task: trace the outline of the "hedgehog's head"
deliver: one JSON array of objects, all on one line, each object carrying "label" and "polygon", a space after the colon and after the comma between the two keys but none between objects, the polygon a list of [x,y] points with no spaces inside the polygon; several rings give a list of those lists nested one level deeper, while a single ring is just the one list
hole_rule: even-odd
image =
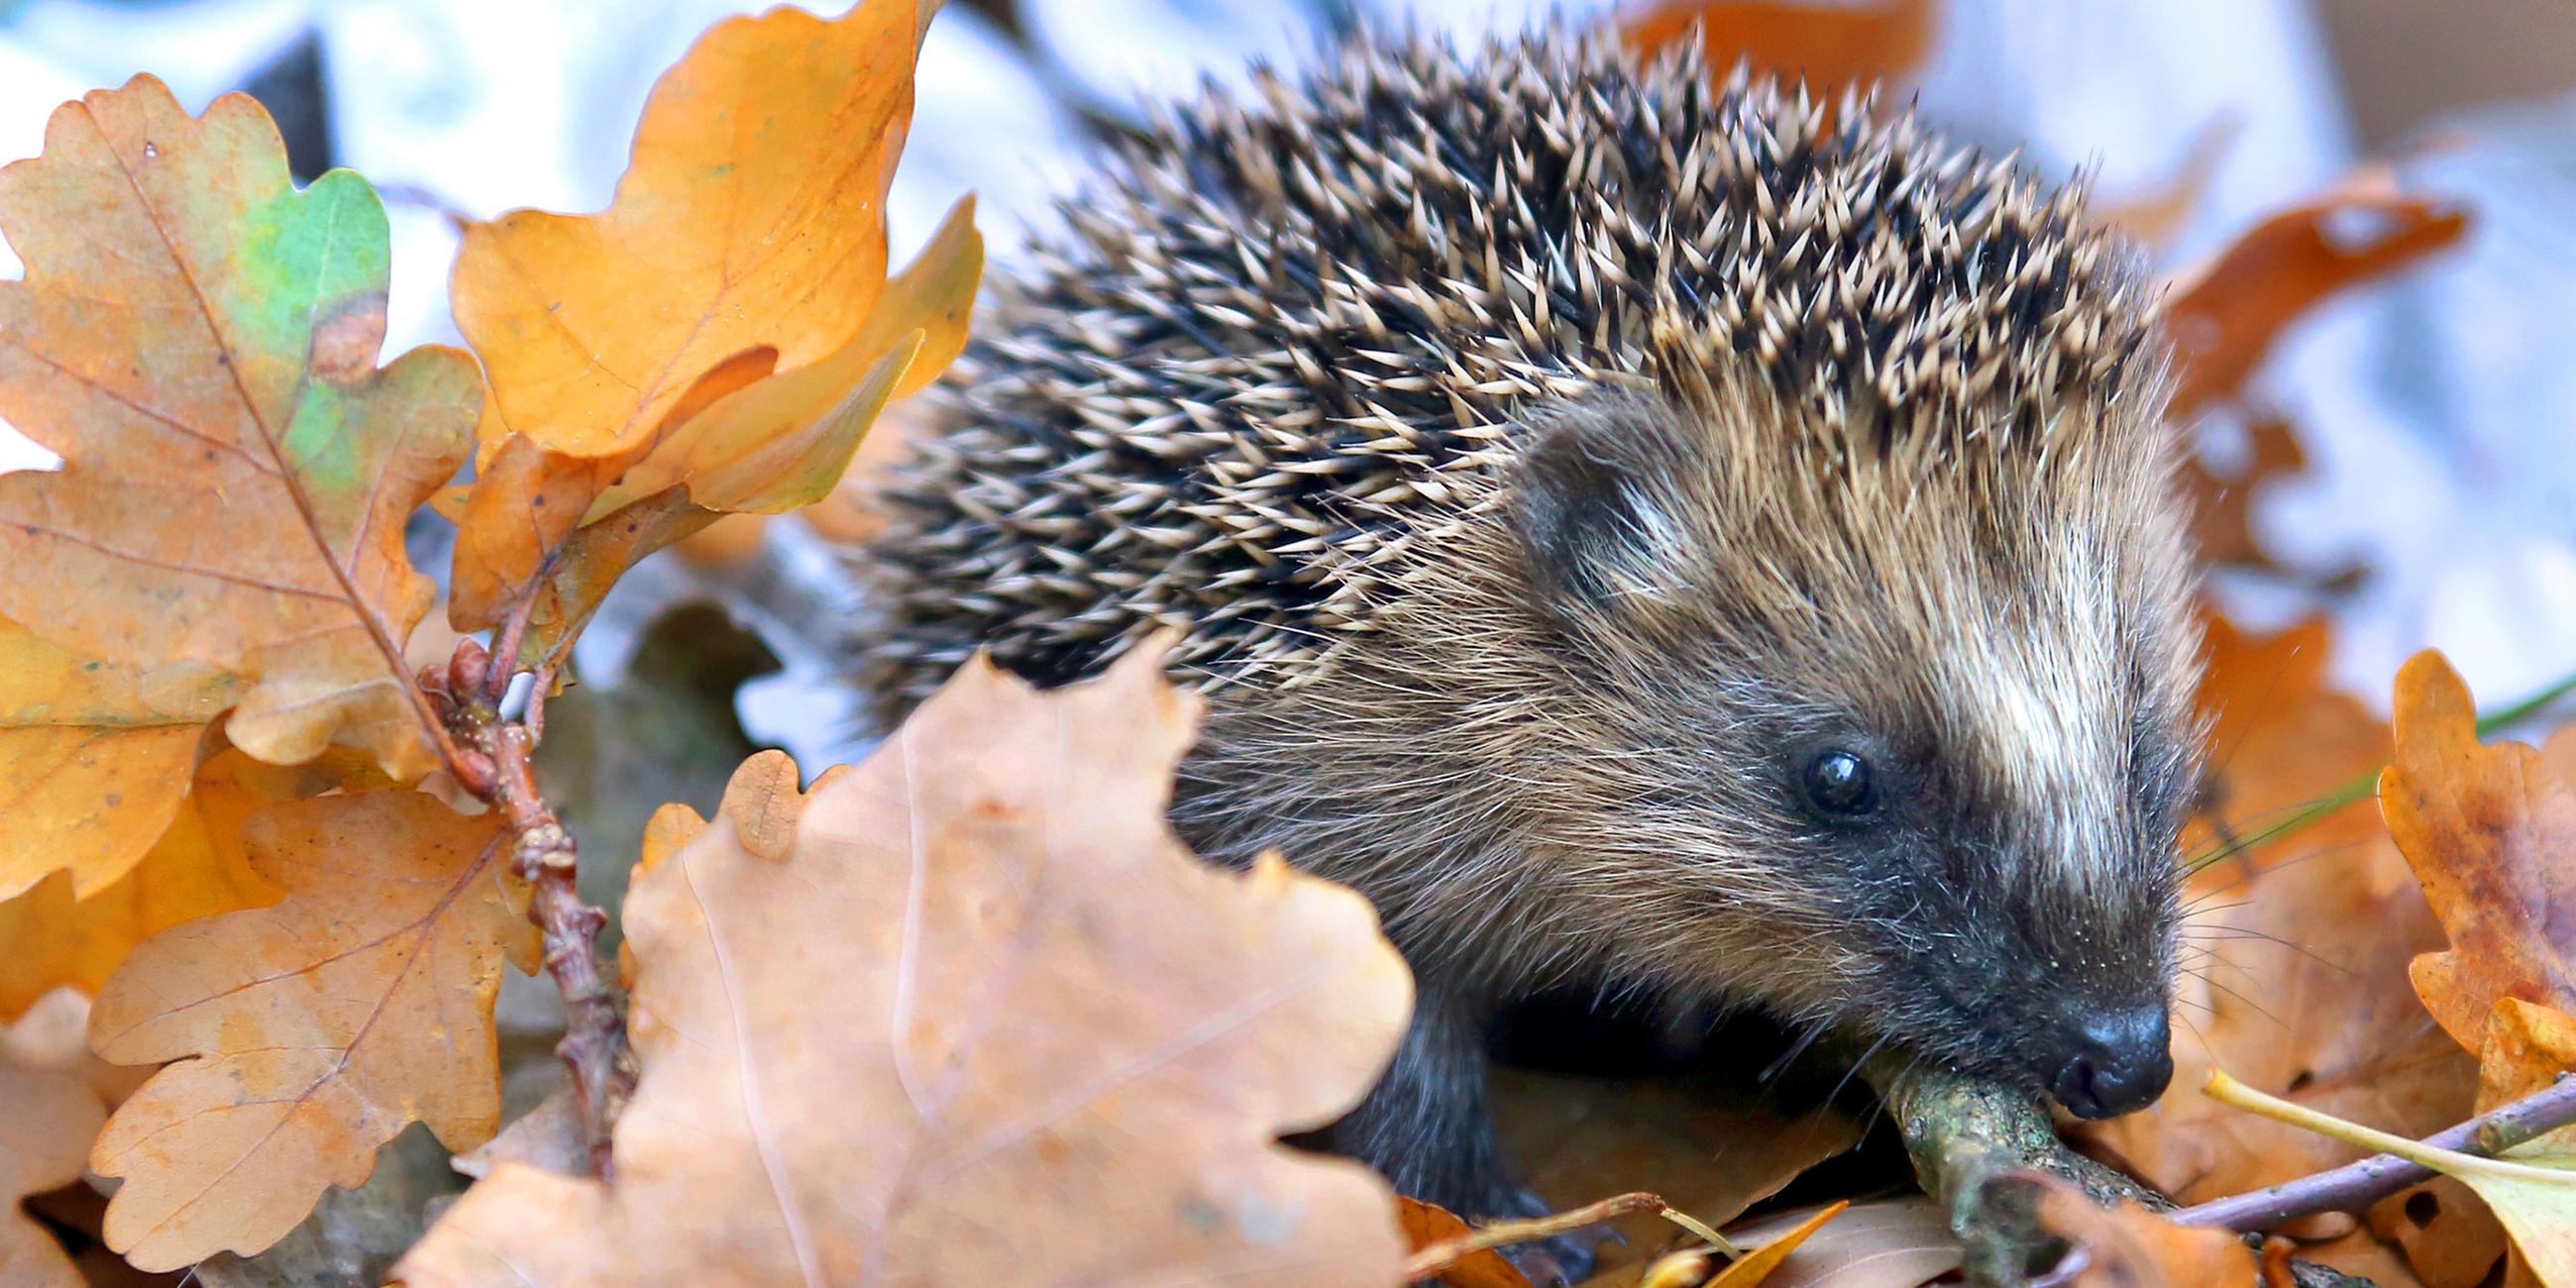
[{"label": "hedgehog's head", "polygon": [[1664,393],[1599,397],[1538,413],[1505,503],[1541,650],[1558,669],[1557,754],[1537,753],[1581,780],[1544,843],[1569,882],[1613,894],[1594,933],[1625,937],[1643,958],[1755,996],[1866,1042],[2024,1083],[2093,1118],[2152,1101],[2170,1078],[2166,1008],[2176,949],[2175,833],[2192,778],[2196,633],[2163,433],[2131,408],[2094,403],[2062,411],[2102,423],[1953,426],[1872,424],[1846,404],[1831,416],[1720,378]]}]

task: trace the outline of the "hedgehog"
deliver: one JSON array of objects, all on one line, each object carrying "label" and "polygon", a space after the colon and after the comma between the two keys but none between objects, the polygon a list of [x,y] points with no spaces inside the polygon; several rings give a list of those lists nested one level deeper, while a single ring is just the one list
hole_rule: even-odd
[{"label": "hedgehog", "polygon": [[1169,666],[1209,699],[1200,739],[1180,767],[1170,818],[1202,855],[1238,863],[1266,850],[1367,893],[1419,981],[1412,1026],[1383,1081],[1326,1139],[1411,1194],[1479,1219],[1539,1211],[1497,1148],[1484,1094],[1487,1027],[1499,1008],[1546,989],[1632,990],[1763,1012],[1862,1058],[1931,1063],[2047,1096],[2084,1118],[2136,1110],[2165,1089],[2178,917],[2175,837],[2196,777],[2199,643],[2155,303],[2133,251],[2085,215],[2081,183],[2052,187],[2015,161],[1950,146],[1910,116],[1710,67],[1691,41],[1650,57],[1560,23],[1463,50],[1436,36],[1363,31],[1293,72],[1169,109],[1064,210],[1065,229],[991,300],[937,415],[878,491],[882,533],[847,556],[862,593],[847,656],[885,728],[978,651],[1044,685],[1080,679],[1150,636],[1177,631]]}]

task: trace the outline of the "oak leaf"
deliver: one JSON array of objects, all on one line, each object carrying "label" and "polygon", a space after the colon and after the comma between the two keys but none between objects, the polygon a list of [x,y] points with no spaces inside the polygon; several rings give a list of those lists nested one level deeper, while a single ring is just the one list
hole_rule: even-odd
[{"label": "oak leaf", "polygon": [[228,748],[205,762],[171,824],[139,862],[109,886],[80,898],[69,874],[58,873],[0,906],[0,1016],[13,1015],[58,985],[96,994],[130,950],[165,929],[206,916],[274,902],[284,893],[256,869],[243,839],[244,825],[254,811],[365,777],[352,752],[335,753],[303,766],[277,767]]},{"label": "oak leaf", "polygon": [[244,828],[255,868],[289,892],[279,904],[185,923],[146,942],[110,977],[92,1016],[93,1049],[120,1064],[174,1061],[120,1107],[91,1154],[95,1171],[125,1179],[107,1210],[106,1242],[148,1271],[181,1267],[222,1249],[255,1254],[294,1228],[328,1187],[363,1183],[379,1147],[417,1119],[453,1151],[482,1143],[497,1127],[499,1088],[492,1008],[504,958],[532,972],[537,938],[506,862],[507,841],[497,816],[461,816],[426,793],[389,789],[298,800],[256,813]]},{"label": "oak leaf", "polygon": [[[1696,1218],[1720,1225],[1784,1187],[1804,1171],[1859,1144],[1864,1125],[1831,1107],[1788,1116],[1766,1089],[1732,1089],[1711,1078],[1601,1079],[1497,1068],[1489,1089],[1505,1152],[1533,1188],[1548,1196],[1579,1196],[1649,1189]],[[1606,1223],[1625,1240],[1601,1243],[1588,1284],[1632,1288],[1642,1265],[1670,1242],[1674,1227],[1657,1215],[1643,1212]]]},{"label": "oak leaf", "polygon": [[[119,91],[98,91],[55,112],[42,156],[0,169],[0,227],[26,264],[24,281],[0,284],[0,416],[65,459],[63,470],[0,476],[0,612],[81,656],[148,671],[193,661],[243,685],[225,732],[234,745],[273,763],[301,762],[334,742],[368,749],[399,777],[418,776],[434,764],[427,709],[402,660],[402,642],[431,604],[433,585],[409,566],[402,547],[405,517],[462,462],[479,397],[472,362],[456,350],[420,349],[379,370],[389,261],[386,215],[372,188],[345,170],[296,188],[276,129],[252,99],[228,95],[191,119],[157,80],[140,76]],[[213,700],[203,688],[181,710]]]},{"label": "oak leaf", "polygon": [[[2543,1090],[2576,1069],[2576,1015],[2512,998],[2504,998],[2491,1011],[2489,1030],[2482,1050],[2477,1111],[2483,1114]],[[2576,1156],[2576,1124],[2557,1128],[2539,1138],[2558,1152]]]},{"label": "oak leaf", "polygon": [[1359,1100],[1391,1054],[1406,1021],[1409,976],[1361,897],[1267,859],[1247,875],[1204,867],[1163,822],[1173,771],[1200,705],[1162,682],[1159,649],[1145,649],[1098,680],[1042,695],[982,662],[970,665],[855,772],[815,790],[772,858],[746,849],[742,821],[779,818],[777,762],[749,766],[703,834],[636,876],[624,920],[637,965],[632,1012],[643,1081],[616,1129],[613,1187],[506,1163],[467,1193],[396,1270],[408,1284],[1096,1283],[1193,1280],[1310,1285],[1395,1283],[1404,1250],[1385,1184],[1355,1164],[1292,1152],[1276,1136],[1326,1124]]},{"label": "oak leaf", "polygon": [[[0,833],[0,900],[12,898],[52,873],[61,873],[69,893],[86,897],[126,875],[167,828],[187,790],[205,727],[232,701],[234,686],[225,675],[201,665],[135,667],[84,656],[0,618],[0,816],[9,820]],[[0,1013],[15,1009],[0,1000]]]},{"label": "oak leaf", "polygon": [[2210,258],[2176,276],[2162,315],[2175,348],[2179,378],[2169,409],[2182,419],[2233,398],[2289,323],[2334,293],[2392,274],[2459,240],[2467,230],[2467,216],[2439,199],[2401,194],[2384,167],[2360,170],[2330,190],[2259,221]]},{"label": "oak leaf", "polygon": [[[912,267],[888,281],[884,202],[911,113],[913,56],[925,14],[910,0],[866,0],[833,21],[785,8],[713,27],[656,86],[637,130],[632,162],[609,209],[591,217],[519,211],[469,227],[453,278],[456,318],[491,376],[480,476],[462,504],[452,618],[468,630],[500,623],[523,597],[538,596],[523,661],[552,658],[622,568],[727,513],[773,513],[818,500],[832,488],[884,402],[927,384],[961,349],[983,259],[969,200],[961,203]],[[624,513],[629,523],[588,536]]]},{"label": "oak leaf", "polygon": [[2426,651],[2409,660],[2398,674],[2394,707],[2396,757],[2380,781],[2381,806],[2389,827],[2450,939],[2452,950],[2415,958],[2410,974],[2426,1008],[2465,1049],[2477,1052],[2487,1040],[2489,1016],[2499,1000],[2510,998],[2576,1013],[2576,795],[2538,749],[2519,743],[2481,744],[2467,687],[2438,653]]}]

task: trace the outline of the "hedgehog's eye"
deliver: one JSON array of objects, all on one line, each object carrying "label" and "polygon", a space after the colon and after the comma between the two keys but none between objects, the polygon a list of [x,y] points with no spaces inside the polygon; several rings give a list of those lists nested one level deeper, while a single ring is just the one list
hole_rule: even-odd
[{"label": "hedgehog's eye", "polygon": [[1820,752],[1809,760],[1803,775],[1803,788],[1810,802],[1818,809],[1829,814],[1850,817],[1868,814],[1878,802],[1869,761],[1850,751],[1834,747]]}]

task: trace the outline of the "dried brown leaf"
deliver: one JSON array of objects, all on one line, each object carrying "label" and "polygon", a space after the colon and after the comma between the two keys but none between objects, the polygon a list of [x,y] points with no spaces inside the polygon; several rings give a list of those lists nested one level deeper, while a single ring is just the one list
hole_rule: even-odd
[{"label": "dried brown leaf", "polygon": [[462,817],[426,793],[388,789],[296,801],[254,814],[244,829],[257,869],[288,892],[280,904],[186,923],[145,942],[110,978],[92,1018],[93,1047],[105,1058],[132,1065],[174,1060],[119,1109],[91,1155],[94,1170],[125,1179],[108,1210],[106,1241],[143,1269],[177,1269],[221,1249],[255,1254],[295,1227],[328,1186],[363,1183],[379,1148],[414,1120],[426,1123],[451,1150],[481,1144],[498,1126],[499,1087],[492,1005],[505,957],[533,971],[536,932],[525,920],[525,894],[507,873],[507,841],[496,816]]},{"label": "dried brown leaf", "polygon": [[[1918,1197],[1861,1204],[1851,1207],[1799,1245],[1762,1282],[1766,1288],[1914,1288],[1945,1275],[1961,1263],[1960,1246],[1932,1202]],[[1818,1209],[1803,1209],[1728,1228],[1724,1233],[1740,1243],[1768,1242],[1818,1216]]]},{"label": "dried brown leaf", "polygon": [[1385,1184],[1354,1165],[1288,1151],[1275,1136],[1325,1124],[1358,1100],[1395,1047],[1410,996],[1406,971],[1359,896],[1268,860],[1247,875],[1209,869],[1186,852],[1162,820],[1174,766],[1194,727],[1197,703],[1164,685],[1157,650],[1144,650],[1100,680],[1043,695],[981,663],[969,667],[856,772],[818,787],[774,858],[746,850],[737,819],[775,819],[791,776],[755,765],[701,836],[636,876],[625,921],[637,964],[633,1024],[644,1080],[617,1129],[615,1187],[505,1164],[468,1193],[397,1270],[409,1284],[1126,1282],[1149,1276],[1306,1285],[1393,1283],[1403,1250]]},{"label": "dried brown leaf", "polygon": [[2282,331],[2300,315],[2335,293],[2391,274],[2462,238],[2468,217],[2442,200],[2399,194],[2384,168],[2369,168],[2350,177],[2335,188],[2258,222],[2210,259],[2178,275],[2165,309],[2166,328],[2175,346],[2179,379],[2171,404],[2171,414],[2185,418],[2235,397]]},{"label": "dried brown leaf", "polygon": [[2514,998],[2568,1013],[2576,1008],[2576,883],[2576,795],[2537,749],[2520,743],[2481,744],[2468,689],[2439,654],[2427,651],[2411,659],[2398,673],[2395,703],[2396,759],[2381,780],[2382,812],[2450,939],[2453,950],[2419,957],[2410,973],[2426,1006],[2465,1050],[2478,1051],[2486,1041],[2489,1015],[2500,999]]}]

